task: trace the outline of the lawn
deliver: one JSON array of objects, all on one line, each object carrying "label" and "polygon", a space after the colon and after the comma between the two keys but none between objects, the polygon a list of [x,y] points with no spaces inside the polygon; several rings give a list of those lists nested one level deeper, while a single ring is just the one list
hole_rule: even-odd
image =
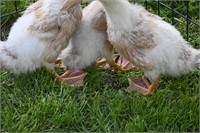
[{"label": "lawn", "polygon": [[[1,131],[12,132],[60,132],[58,131],[67,132],[71,131],[76,132],[165,132],[199,132],[199,71],[194,71],[189,74],[174,78],[163,75],[159,84],[158,91],[150,96],[146,97],[136,92],[130,93],[124,92],[128,84],[127,77],[140,77],[144,74],[136,69],[126,73],[117,72],[113,73],[110,69],[106,69],[95,66],[84,69],[89,73],[86,78],[84,86],[75,88],[69,87],[64,84],[57,81],[43,68],[39,69],[35,72],[25,74],[17,75],[4,71],[0,71],[1,117]],[[189,42],[193,47],[198,48],[200,39],[199,36],[199,27],[189,23]],[[2,38],[5,39],[9,31],[9,27],[17,17],[17,15],[1,19]],[[175,26],[185,38],[186,36],[185,31],[186,21],[175,14]],[[198,1],[190,1],[190,17],[196,21],[200,22],[198,16]],[[13,2],[3,0],[1,4],[1,14],[12,12],[12,6],[7,7]],[[163,7],[159,7],[161,8],[160,14],[166,21],[171,22],[171,12]],[[174,8],[185,15],[185,3],[178,1],[174,3]],[[151,12],[157,13],[156,9],[157,7],[156,2],[150,2],[148,7]],[[26,8],[27,1],[18,2],[21,8]],[[172,2],[163,2],[170,6]],[[56,71],[62,72],[60,69]],[[142,4],[145,2],[139,2]]]}]

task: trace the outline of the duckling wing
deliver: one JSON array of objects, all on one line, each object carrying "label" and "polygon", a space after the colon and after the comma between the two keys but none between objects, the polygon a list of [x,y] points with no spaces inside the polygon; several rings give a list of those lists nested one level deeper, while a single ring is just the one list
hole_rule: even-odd
[{"label": "duckling wing", "polygon": [[93,17],[91,23],[92,21],[92,27],[98,30],[103,31],[107,31],[107,24],[105,10],[104,12],[103,7],[101,11],[100,9],[95,15],[95,17]]},{"label": "duckling wing", "polygon": [[39,0],[41,1],[38,1],[32,4],[24,11],[24,15],[27,14],[29,14],[38,10],[39,9],[41,9],[43,4],[43,1]]},{"label": "duckling wing", "polygon": [[42,32],[47,32],[51,30],[56,28],[56,25],[58,29],[59,28],[58,23],[58,17],[56,16],[50,16],[46,14],[46,15],[41,16],[40,18],[35,20],[35,21],[32,25],[31,24],[29,28],[31,31]]},{"label": "duckling wing", "polygon": [[145,31],[141,30],[135,30],[131,32],[130,33],[129,38],[128,38],[132,45],[133,43],[136,48],[144,49],[156,47],[154,46],[156,45],[153,39],[153,35],[150,33],[146,33]]},{"label": "duckling wing", "polygon": [[[50,30],[52,27],[57,26],[57,32],[58,32],[57,36],[53,39],[51,41],[48,45],[49,45],[47,51],[46,49],[46,54],[45,56],[47,61],[50,62],[54,62],[56,58],[57,58],[60,53],[60,51],[66,47],[70,38],[71,38],[74,32],[76,32],[76,31],[79,26],[81,22],[82,14],[81,10],[80,13],[68,14],[69,15],[59,16],[61,17],[56,20],[58,20],[56,25],[51,23],[55,18],[51,18],[51,21],[43,21],[43,24],[46,25],[45,22],[49,22],[47,23],[51,26],[46,28]],[[55,29],[54,27],[54,31],[56,31]]]}]

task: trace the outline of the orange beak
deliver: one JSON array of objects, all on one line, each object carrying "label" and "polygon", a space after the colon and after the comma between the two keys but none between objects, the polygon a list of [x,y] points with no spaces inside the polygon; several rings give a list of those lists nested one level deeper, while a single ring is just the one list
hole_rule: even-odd
[{"label": "orange beak", "polygon": [[76,5],[81,3],[83,1],[81,0],[66,0],[60,10],[62,11],[67,10]]}]

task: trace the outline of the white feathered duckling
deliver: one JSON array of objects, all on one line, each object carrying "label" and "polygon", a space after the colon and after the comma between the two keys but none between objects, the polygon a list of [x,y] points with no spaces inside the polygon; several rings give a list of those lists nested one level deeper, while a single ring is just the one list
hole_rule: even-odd
[{"label": "white feathered duckling", "polygon": [[145,95],[149,95],[152,91],[156,90],[159,82],[159,78],[161,74],[176,76],[187,73],[190,71],[195,70],[200,64],[200,50],[193,49],[183,38],[178,31],[173,26],[168,23],[164,21],[159,17],[150,13],[140,6],[136,4],[132,4],[127,1],[129,0],[99,0],[102,4],[104,6],[107,18],[109,40],[112,44],[114,48],[132,63],[143,71],[145,76],[149,78],[152,82],[150,86],[144,80],[144,85],[137,85],[133,79],[129,79],[129,83],[130,85],[129,89],[133,89],[133,87],[137,87],[137,89]]},{"label": "white feathered duckling", "polygon": [[[105,12],[102,5],[99,1],[95,1],[91,3],[87,6],[87,7],[83,9],[83,17],[80,25],[78,29],[74,35],[72,37],[69,42],[68,47],[63,50],[60,57],[63,63],[64,67],[69,69],[71,71],[67,71],[62,77],[67,79],[73,77],[73,80],[81,80],[87,75],[85,74],[88,74],[81,70],[87,67],[92,65],[99,58],[103,58],[104,56],[108,64],[115,70],[127,71],[125,70],[129,63],[125,61],[127,60],[122,60],[121,64],[117,65],[112,58],[114,53],[114,51],[113,47],[108,40],[107,31],[107,25]],[[75,85],[73,81],[72,82],[67,84]],[[104,61],[103,60],[100,64],[104,63]],[[82,85],[82,80],[79,85]]]},{"label": "white feathered duckling", "polygon": [[50,70],[58,79],[62,79],[53,71],[54,67],[54,63],[56,59],[62,50],[66,47],[67,43],[73,34],[77,29],[81,21],[82,15],[82,10],[79,4],[68,10],[64,9],[67,8],[66,2],[69,0],[39,0],[29,6],[21,17],[15,22],[10,31],[7,41],[0,42],[0,70],[7,70],[12,72],[16,74],[24,73],[29,71],[33,71],[40,67],[44,66]]}]

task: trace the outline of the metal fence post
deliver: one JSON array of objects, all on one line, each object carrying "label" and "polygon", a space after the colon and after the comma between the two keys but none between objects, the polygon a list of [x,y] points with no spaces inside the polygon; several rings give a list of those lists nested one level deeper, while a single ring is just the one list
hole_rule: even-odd
[{"label": "metal fence post", "polygon": [[186,3],[186,11],[187,9],[186,13],[187,12],[186,16],[187,18],[185,19],[187,20],[186,24],[187,22],[186,27],[186,39],[188,42],[189,38],[189,1],[187,0]]},{"label": "metal fence post", "polygon": [[174,25],[174,1],[172,1],[172,25]]},{"label": "metal fence post", "polygon": [[157,10],[158,15],[160,15],[160,2],[161,1],[157,0],[157,8],[158,12]]}]

